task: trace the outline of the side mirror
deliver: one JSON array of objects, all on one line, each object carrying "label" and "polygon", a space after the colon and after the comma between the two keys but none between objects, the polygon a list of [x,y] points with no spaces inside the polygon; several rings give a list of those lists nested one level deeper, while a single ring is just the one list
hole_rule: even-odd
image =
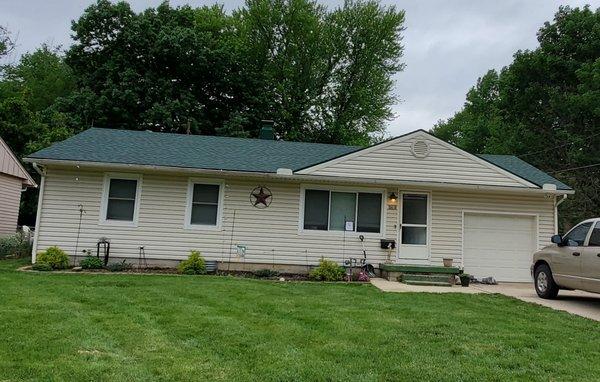
[{"label": "side mirror", "polygon": [[563,244],[563,240],[562,236],[557,234],[558,235],[553,235],[551,238],[551,242],[560,246]]}]

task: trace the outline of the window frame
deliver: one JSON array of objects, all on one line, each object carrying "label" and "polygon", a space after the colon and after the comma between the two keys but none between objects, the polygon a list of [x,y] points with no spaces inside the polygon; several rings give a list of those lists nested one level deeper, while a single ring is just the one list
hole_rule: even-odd
[{"label": "window frame", "polygon": [[[412,191],[409,190],[405,191],[400,191],[398,201],[399,206],[398,215],[398,242],[400,246],[419,247],[427,247],[429,251],[431,240],[431,232],[432,210],[431,192],[427,191]],[[426,224],[406,223],[403,222],[404,206],[404,195],[414,195],[425,196],[427,197],[426,212]],[[408,244],[402,242],[403,227],[426,228],[426,244]]]},{"label": "window frame", "polygon": [[599,230],[600,228],[600,220],[595,220],[597,221],[594,221],[591,228],[590,229],[586,238],[586,246],[595,248],[600,247],[600,245],[591,245],[590,242],[591,239],[594,231],[596,228],[597,226]]},{"label": "window frame", "polygon": [[[104,225],[111,225],[129,227],[137,227],[139,220],[139,214],[141,199],[142,186],[143,178],[142,174],[126,173],[104,173],[103,188],[99,218],[99,224]],[[123,220],[107,219],[109,199],[110,183],[112,179],[132,180],[136,180],[136,192],[135,196],[133,220],[131,221]]]},{"label": "window frame", "polygon": [[583,221],[576,225],[572,228],[565,234],[563,236],[564,239],[567,239],[567,236],[573,231],[579,227],[584,225],[586,224],[590,224],[590,226],[587,231],[583,241],[581,245],[573,246],[565,245],[568,247],[576,248],[579,247],[587,247],[588,245],[589,240],[592,231],[595,226],[596,221]]},{"label": "window frame", "polygon": [[[384,238],[386,230],[387,189],[343,186],[335,186],[312,184],[302,184],[300,188],[299,219],[298,229],[300,234],[321,235],[327,236],[356,237],[360,235],[373,238]],[[355,193],[356,197],[354,231],[336,230],[329,230],[331,215],[331,196],[332,192],[338,192]],[[329,202],[327,230],[304,229],[305,198],[306,190],[320,190],[329,192]],[[364,193],[381,194],[381,200],[380,227],[380,232],[364,232],[356,231],[358,218],[358,193]]]},{"label": "window frame", "polygon": [[[224,194],[225,184],[222,179],[200,178],[189,178],[187,188],[186,205],[184,217],[184,229],[191,230],[220,230],[222,226],[222,222],[224,201]],[[192,224],[191,221],[193,198],[193,192],[195,184],[217,186],[219,187],[216,223],[215,225],[203,224]]]}]

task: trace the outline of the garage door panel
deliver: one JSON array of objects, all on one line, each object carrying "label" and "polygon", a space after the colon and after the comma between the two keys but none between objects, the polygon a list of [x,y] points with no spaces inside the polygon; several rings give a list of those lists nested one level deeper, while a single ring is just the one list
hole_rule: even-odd
[{"label": "garage door panel", "polygon": [[492,276],[499,281],[530,281],[529,269],[533,251],[535,250],[537,238],[535,219],[533,216],[488,214],[465,213],[463,240],[463,259],[465,272],[472,274],[479,278],[483,277]]}]

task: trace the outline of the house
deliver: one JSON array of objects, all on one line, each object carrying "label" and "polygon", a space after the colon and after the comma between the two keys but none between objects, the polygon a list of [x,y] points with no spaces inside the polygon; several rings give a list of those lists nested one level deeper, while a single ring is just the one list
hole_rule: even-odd
[{"label": "house", "polygon": [[0,237],[12,235],[16,232],[20,204],[21,192],[30,187],[37,187],[35,182],[28,173],[1,137],[0,139]]},{"label": "house", "polygon": [[[31,155],[25,159],[40,169],[42,177],[33,254],[55,244],[73,255],[87,249],[95,250],[99,238],[109,238],[111,259],[128,259],[136,265],[142,252],[148,262],[156,265],[174,263],[184,259],[192,249],[200,250],[206,259],[219,261],[231,269],[276,267],[293,271],[305,270],[323,257],[342,263],[346,258],[362,256],[361,235],[369,261],[374,264],[390,261],[403,264],[440,265],[445,257],[477,276],[492,276],[505,281],[525,281],[530,279],[529,270],[532,251],[549,243],[557,228],[557,205],[574,190],[516,157],[491,155],[475,156],[420,130],[366,148],[260,139],[250,139],[91,128],[77,135]],[[395,248],[389,248],[389,242],[381,240],[395,240]]]}]

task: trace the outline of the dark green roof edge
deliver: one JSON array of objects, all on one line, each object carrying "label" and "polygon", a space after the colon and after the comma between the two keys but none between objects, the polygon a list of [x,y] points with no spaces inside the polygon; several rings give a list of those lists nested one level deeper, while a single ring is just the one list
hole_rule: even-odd
[{"label": "dark green roof edge", "polygon": [[571,187],[523,160],[515,156],[511,155],[483,154],[479,154],[478,156],[486,161],[526,180],[542,188],[544,184],[555,184],[558,190],[569,191],[573,190]]}]

